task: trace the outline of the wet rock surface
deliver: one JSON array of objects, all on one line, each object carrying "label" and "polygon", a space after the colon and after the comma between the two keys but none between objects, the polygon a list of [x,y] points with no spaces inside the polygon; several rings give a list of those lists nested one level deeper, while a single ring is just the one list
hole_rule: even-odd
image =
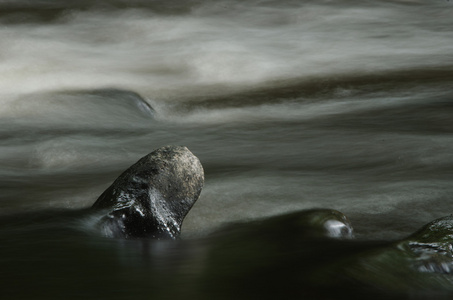
[{"label": "wet rock surface", "polygon": [[414,261],[412,264],[415,269],[421,272],[436,273],[442,273],[449,274],[453,273],[453,216],[448,216],[437,219],[425,225],[418,231],[405,240],[401,242],[399,246],[414,255]]},{"label": "wet rock surface", "polygon": [[231,224],[220,229],[213,233],[211,237],[232,236],[239,240],[259,239],[260,236],[272,237],[277,239],[283,236],[285,237],[292,236],[292,240],[316,240],[329,238],[344,239],[349,239],[353,238],[353,228],[349,219],[342,213],[336,210],[330,209],[309,209],[271,217],[248,222]]},{"label": "wet rock surface", "polygon": [[176,238],[180,233],[182,221],[198,198],[201,192],[204,182],[204,174],[201,162],[186,147],[176,146],[166,146],[156,150],[142,158],[119,176],[107,190],[97,199],[92,208],[98,210],[105,210],[105,215],[100,221],[99,225],[106,236],[112,237],[135,238]]}]

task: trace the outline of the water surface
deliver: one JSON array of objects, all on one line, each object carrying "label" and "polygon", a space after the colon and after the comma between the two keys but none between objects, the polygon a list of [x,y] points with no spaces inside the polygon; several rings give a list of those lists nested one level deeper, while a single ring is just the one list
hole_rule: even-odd
[{"label": "water surface", "polygon": [[[60,1],[18,1],[0,1],[0,194],[2,285],[10,299],[28,297],[36,290],[35,298],[96,298],[104,295],[136,298],[190,295],[198,299],[217,292],[190,288],[194,283],[192,275],[233,272],[217,261],[208,263],[209,271],[199,271],[206,262],[203,238],[227,224],[250,221],[311,208],[334,208],[348,215],[360,240],[391,240],[405,237],[429,221],[451,213],[453,154],[453,4],[448,1],[183,1],[79,1],[73,4]],[[206,183],[200,198],[184,222],[182,237],[191,245],[151,243],[152,248],[138,251],[137,242],[106,239],[93,232],[91,219],[84,212],[122,171],[152,150],[168,144],[186,145],[204,164]],[[257,260],[280,264],[281,248],[260,254],[252,251]],[[284,248],[300,249],[303,245],[291,243],[291,232],[281,228]],[[243,270],[233,269],[240,274],[261,268],[245,264]],[[240,250],[243,245],[236,239],[232,247]],[[321,251],[314,261],[325,259]],[[202,286],[208,285],[209,279],[202,279]],[[250,296],[244,286],[243,297]],[[287,262],[300,256],[288,256]]]}]

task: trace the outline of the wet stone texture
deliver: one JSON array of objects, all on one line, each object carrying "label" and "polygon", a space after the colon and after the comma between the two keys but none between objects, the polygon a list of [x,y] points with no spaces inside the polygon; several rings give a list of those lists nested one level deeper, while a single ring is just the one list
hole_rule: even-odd
[{"label": "wet stone texture", "polygon": [[405,240],[400,243],[399,247],[409,252],[415,257],[413,265],[419,272],[436,273],[442,273],[449,274],[453,273],[453,216],[449,215],[435,220],[427,224],[418,231]]},{"label": "wet stone texture", "polygon": [[98,210],[105,210],[106,214],[101,219],[99,225],[106,236],[128,238],[176,238],[180,233],[182,221],[198,198],[201,192],[204,182],[204,172],[200,161],[186,147],[176,146],[166,146],[156,150],[142,158],[119,176],[107,190],[97,199],[92,208]]}]

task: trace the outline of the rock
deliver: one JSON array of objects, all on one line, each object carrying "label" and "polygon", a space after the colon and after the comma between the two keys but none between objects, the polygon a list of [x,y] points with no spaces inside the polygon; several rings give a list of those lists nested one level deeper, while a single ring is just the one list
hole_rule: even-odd
[{"label": "rock", "polygon": [[351,223],[347,217],[342,213],[336,210],[330,209],[314,209],[310,210],[304,211],[298,215],[297,225],[298,223],[299,228],[304,228],[306,232],[306,236],[317,237],[342,238],[353,238],[353,228]]},{"label": "rock", "polygon": [[106,215],[101,218],[100,225],[105,235],[112,237],[137,238],[147,237],[156,238],[176,238],[180,233],[182,221],[198,198],[202,189],[204,181],[204,172],[200,161],[186,147],[174,146],[167,146],[156,150],[142,158],[119,176],[107,190],[97,199],[92,208],[98,210],[106,210]]},{"label": "rock", "polygon": [[333,209],[311,209],[296,212],[271,218],[262,223],[267,225],[269,231],[271,227],[281,230],[282,226],[286,228],[286,231],[293,232],[294,236],[299,238],[306,239],[340,238],[353,238],[353,228],[351,223],[347,217],[342,213]]},{"label": "rock", "polygon": [[453,216],[449,215],[435,220],[425,225],[418,231],[400,243],[399,248],[409,252],[414,258],[412,266],[420,272],[435,273],[444,273],[449,274],[453,273]]},{"label": "rock", "polygon": [[283,237],[287,238],[294,242],[301,240],[304,241],[309,241],[334,238],[337,239],[349,239],[353,238],[353,228],[348,218],[342,213],[336,210],[330,209],[309,209],[290,213],[251,221],[230,224],[213,233],[211,237],[219,237],[221,240],[225,235],[240,240],[251,240],[260,241],[259,237],[264,234],[268,237],[275,239],[279,239]]}]

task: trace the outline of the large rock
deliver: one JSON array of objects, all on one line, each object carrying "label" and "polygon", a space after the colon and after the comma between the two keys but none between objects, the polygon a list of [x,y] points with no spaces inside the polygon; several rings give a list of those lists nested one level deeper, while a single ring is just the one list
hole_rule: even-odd
[{"label": "large rock", "polygon": [[186,147],[174,146],[167,146],[156,150],[142,158],[118,177],[113,183],[97,200],[94,204],[92,209],[106,210],[106,215],[101,219],[100,226],[105,235],[113,237],[136,238],[146,237],[157,238],[176,238],[180,233],[182,221],[198,198],[202,189],[204,181],[204,173],[200,161]]}]

